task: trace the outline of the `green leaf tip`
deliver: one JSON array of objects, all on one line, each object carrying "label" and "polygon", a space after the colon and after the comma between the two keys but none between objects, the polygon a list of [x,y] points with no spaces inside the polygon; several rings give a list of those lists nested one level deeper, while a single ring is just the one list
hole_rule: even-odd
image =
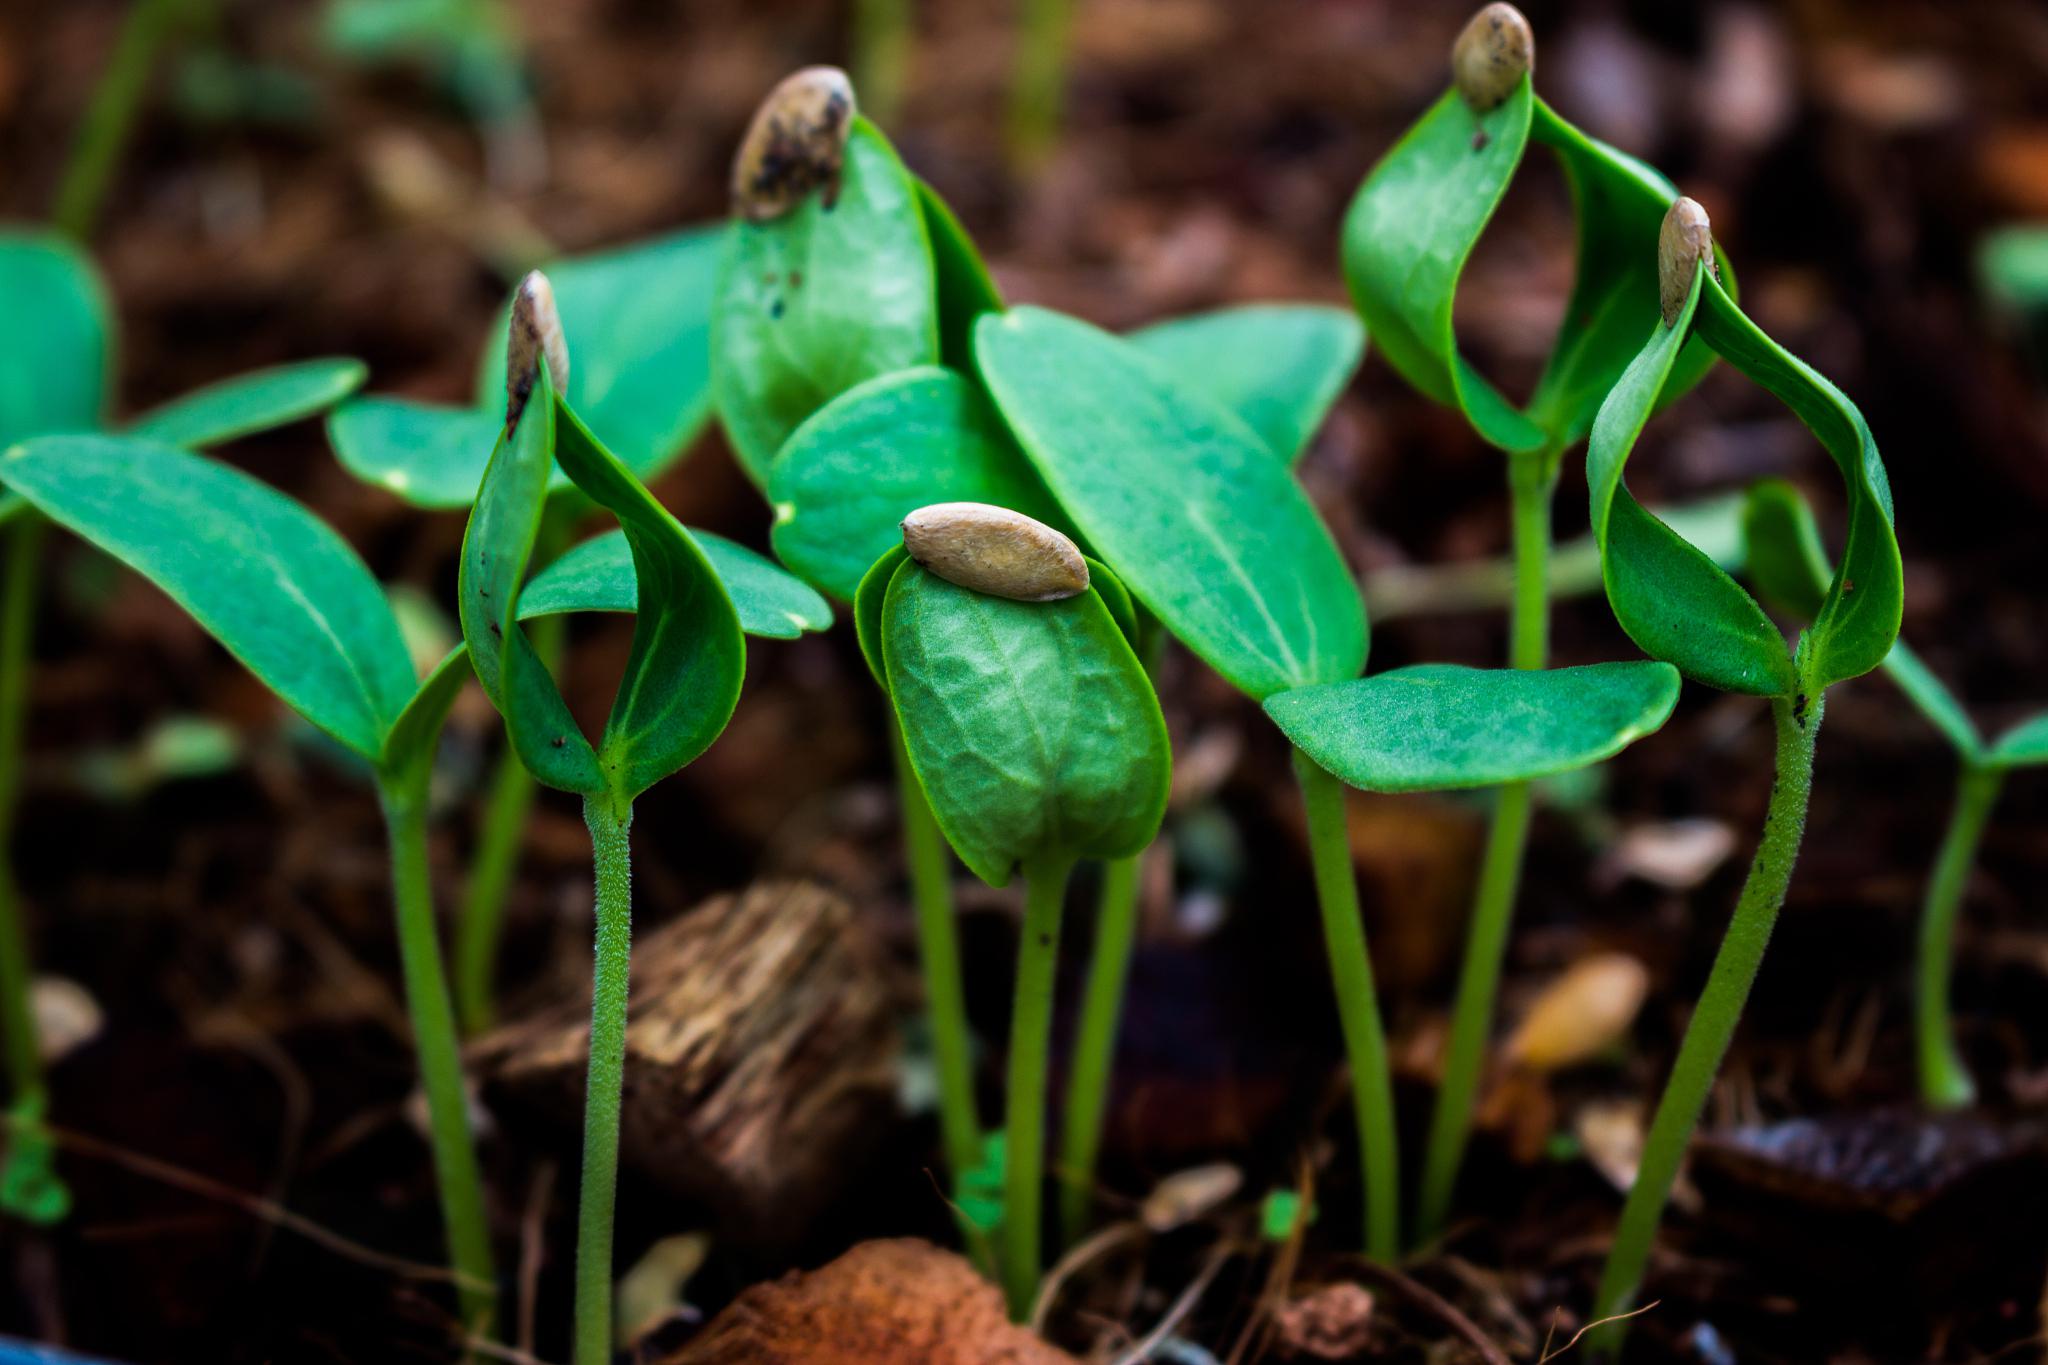
[{"label": "green leaf tip", "polygon": [[1452,51],[1453,80],[1460,94],[1473,109],[1482,113],[1501,105],[1534,65],[1534,39],[1530,24],[1518,8],[1502,1],[1480,9],[1460,32]]},{"label": "green leaf tip", "polygon": [[764,222],[783,216],[815,190],[823,190],[823,201],[828,208],[836,200],[845,150],[856,107],[851,81],[841,69],[823,65],[803,68],[780,81],[758,107],[736,154],[732,171],[731,194],[735,213],[751,222]]},{"label": "green leaf tip", "polygon": [[530,397],[539,364],[545,361],[554,393],[566,393],[569,379],[569,355],[551,283],[543,272],[534,269],[525,276],[515,293],[508,332],[506,383],[507,402],[505,430],[508,435],[515,429]]},{"label": "green leaf tip", "polygon": [[974,591],[1021,602],[1048,602],[1075,596],[1089,588],[1089,568],[1075,543],[1059,531],[1020,512],[980,502],[960,501],[933,504],[913,510],[901,523],[904,547],[911,558],[944,579]]},{"label": "green leaf tip", "polygon": [[1666,327],[1675,325],[1687,299],[1698,267],[1703,263],[1714,278],[1719,279],[1710,220],[1703,206],[1691,198],[1680,196],[1668,209],[1659,232],[1658,247],[1659,303]]}]

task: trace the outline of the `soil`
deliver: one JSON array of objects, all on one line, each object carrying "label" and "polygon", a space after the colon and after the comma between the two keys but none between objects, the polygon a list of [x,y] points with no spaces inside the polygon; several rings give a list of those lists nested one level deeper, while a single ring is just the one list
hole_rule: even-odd
[{"label": "soil", "polygon": [[[366,785],[150,588],[60,544],[37,641],[29,782],[16,845],[42,969],[82,983],[107,1020],[53,1075],[77,1212],[55,1230],[0,1229],[0,1330],[124,1362],[452,1360],[427,1151],[415,1126],[376,809]],[[1129,1243],[1080,1272],[1048,1329],[1077,1355],[1136,1339],[1201,1279],[1174,1335],[1224,1361],[1339,1341],[1384,1361],[1532,1360],[1576,1331],[1619,1201],[1581,1149],[1594,1123],[1656,1093],[1725,921],[1770,785],[1764,704],[1688,687],[1672,724],[1539,813],[1508,969],[1507,1015],[1585,953],[1618,949],[1646,964],[1653,988],[1625,1050],[1537,1085],[1510,1106],[1549,1105],[1534,1145],[1482,1134],[1449,1238],[1397,1274],[1363,1268],[1338,1044],[1285,752],[1253,707],[1178,653],[1161,680],[1183,778],[1132,979],[1105,1186],[1136,1202],[1168,1171],[1222,1159],[1245,1171],[1243,1194],[1190,1226]],[[1994,730],[2048,696],[2048,396],[1973,281],[1972,246],[1991,227],[2048,212],[2048,15],[2025,1],[1663,5],[1531,3],[1542,92],[1571,119],[1660,166],[1709,208],[1756,320],[1860,403],[1886,454],[1909,576],[1905,635]],[[1630,1358],[1701,1363],[2024,1359],[2043,1334],[2040,1125],[2048,1099],[2048,781],[2014,779],[1987,838],[1958,943],[1958,1027],[1984,1096],[1962,1137],[1914,1114],[1908,971],[1917,905],[1955,778],[1949,751],[1884,680],[1863,679],[1831,695],[1805,852],[1769,958],[1709,1114],[1692,1205],[1668,1218]],[[120,409],[295,355],[359,354],[379,390],[456,401],[521,250],[586,250],[722,214],[726,161],[760,92],[799,64],[848,59],[844,6],[718,0],[518,0],[547,154],[537,189],[491,190],[475,131],[429,80],[346,70],[318,56],[316,6],[224,0],[212,46],[301,81],[304,105],[227,123],[203,117],[160,71],[94,240],[121,316]],[[1010,7],[924,3],[896,141],[984,243],[1005,292],[1119,327],[1241,299],[1342,300],[1337,227],[1358,179],[1442,86],[1463,4],[1090,0],[1078,6],[1065,134],[1047,166],[1013,178],[1001,150]],[[648,930],[758,878],[813,878],[845,895],[906,969],[912,961],[877,700],[848,632],[754,650],[739,717],[714,751],[640,804],[637,913]],[[1371,357],[1305,460],[1303,478],[1360,570],[1487,557],[1506,547],[1500,457]],[[1484,811],[1471,800],[1358,799],[1353,838],[1409,1122],[1425,1113]],[[15,0],[0,17],[0,218],[41,216],[125,6],[110,0]],[[699,1313],[870,1238],[953,1236],[930,1177],[937,1127],[928,1113],[880,1124],[825,1211],[775,1240],[716,1237],[686,1296]],[[1468,354],[1513,393],[1532,382],[1569,283],[1570,207],[1556,172],[1533,156],[1468,273],[1458,318]],[[1723,367],[1654,426],[1630,472],[1646,503],[1787,474],[1840,530],[1834,472],[1796,420]],[[564,1357],[577,1156],[572,1134],[505,1115],[485,1151],[503,1248],[525,1248],[534,1355]],[[419,515],[347,478],[309,424],[237,445],[230,458],[320,508],[385,576],[446,600],[462,523]],[[573,997],[588,945],[587,843],[570,804],[543,800],[511,909],[505,1012],[533,1016]],[[223,720],[244,739],[232,769],[115,799],[80,781],[82,755],[130,745],[167,714]],[[497,725],[478,699],[451,726],[435,852],[439,900],[454,905]],[[657,490],[682,519],[766,548],[766,514],[715,432]],[[1598,855],[1616,834],[1684,818],[1725,824],[1735,850],[1677,888],[1618,872]],[[970,1000],[986,1057],[1000,1056],[1015,905],[963,885]],[[1404,619],[1377,630],[1372,665],[1501,659],[1503,623],[1485,613]],[[628,1172],[616,1261],[713,1221],[707,1208]],[[1560,664],[1634,656],[1598,597],[1558,605],[1552,651]],[[1306,1180],[1320,1214],[1297,1249],[1257,1239],[1256,1200]],[[607,691],[628,637],[615,622],[586,629],[567,685],[587,706]],[[1317,1303],[1344,1320],[1290,1337],[1264,1331],[1265,1307],[1343,1283],[1364,1286]],[[1567,462],[1557,534],[1584,532],[1584,476]],[[686,1341],[687,1315],[649,1344]]]}]

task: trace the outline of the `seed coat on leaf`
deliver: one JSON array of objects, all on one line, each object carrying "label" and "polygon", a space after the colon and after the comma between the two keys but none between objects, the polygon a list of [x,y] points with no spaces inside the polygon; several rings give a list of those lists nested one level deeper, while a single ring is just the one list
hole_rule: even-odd
[{"label": "seed coat on leaf", "polygon": [[1489,4],[1473,16],[1454,43],[1452,58],[1454,83],[1469,106],[1482,113],[1499,106],[1525,74],[1533,70],[1534,35],[1526,18],[1514,5],[1503,2]]},{"label": "seed coat on leaf", "polygon": [[1719,274],[1713,248],[1711,224],[1704,207],[1691,198],[1681,197],[1672,204],[1663,221],[1659,236],[1659,270],[1660,308],[1666,327],[1674,324],[1691,288],[1696,265],[1705,260],[1709,272],[1718,280]]},{"label": "seed coat on leaf", "polygon": [[768,222],[791,211],[814,190],[823,187],[823,201],[828,208],[836,201],[845,148],[856,107],[852,84],[844,71],[832,66],[812,66],[797,71],[780,82],[760,104],[734,159],[731,187],[734,211],[749,222]]},{"label": "seed coat on leaf", "polygon": [[949,502],[929,505],[911,512],[901,523],[905,548],[912,558],[942,578],[972,590],[1017,601],[1042,602],[1074,597],[1089,587],[1089,570],[1077,546],[1067,536],[1035,519],[1006,508],[975,502]]},{"label": "seed coat on leaf", "polygon": [[550,281],[540,270],[533,270],[521,281],[513,302],[507,342],[507,398],[506,431],[514,429],[530,395],[539,364],[545,361],[556,394],[566,394],[569,376],[569,356]]}]

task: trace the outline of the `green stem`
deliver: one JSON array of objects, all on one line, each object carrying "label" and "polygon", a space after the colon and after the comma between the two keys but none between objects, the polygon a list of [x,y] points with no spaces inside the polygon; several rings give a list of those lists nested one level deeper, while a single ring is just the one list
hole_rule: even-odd
[{"label": "green stem", "polygon": [[953,1181],[978,1166],[981,1132],[973,1088],[972,1062],[947,847],[905,753],[901,732],[892,714],[889,725],[901,810],[902,833],[935,1060],[942,1143]]},{"label": "green stem", "polygon": [[[507,904],[537,790],[536,781],[507,743],[497,759],[462,910],[456,924],[456,996],[464,1033],[473,1036],[490,1028],[496,1021],[495,976]],[[544,667],[553,670],[563,648],[566,616],[547,616],[529,624],[529,637]]]},{"label": "green stem", "polygon": [[76,138],[54,200],[52,218],[57,229],[83,242],[91,233],[113,171],[128,140],[156,53],[177,23],[186,0],[135,0],[114,51],[95,89]]},{"label": "green stem", "polygon": [[457,1287],[461,1317],[470,1335],[491,1336],[497,1284],[493,1263],[482,1182],[470,1126],[456,1026],[438,939],[428,867],[426,821],[428,764],[418,764],[414,770],[380,774],[379,788],[387,829],[403,981],[429,1120],[429,1134],[451,1263],[459,1278]]},{"label": "green stem", "polygon": [[1056,142],[1065,80],[1065,51],[1068,39],[1070,0],[1023,0],[1022,22],[1009,111],[1009,142],[1013,169],[1027,174],[1042,166]]},{"label": "green stem", "polygon": [[4,565],[0,565],[0,1045],[4,1050],[11,1092],[11,1112],[18,1121],[10,1136],[4,1176],[0,1176],[0,1207],[38,1222],[55,1222],[68,1210],[69,1196],[54,1172],[52,1147],[30,1126],[46,1115],[47,1089],[31,1001],[32,970],[22,905],[12,863],[14,820],[19,803],[40,553],[45,524],[39,514],[27,509],[0,532],[5,544]]},{"label": "green stem", "polygon": [[854,6],[852,44],[855,83],[863,113],[880,127],[891,126],[899,110],[912,43],[910,0],[857,0]]},{"label": "green stem", "polygon": [[630,838],[632,807],[603,793],[585,798],[585,818],[591,834],[596,878],[596,936],[575,1280],[573,1365],[608,1365],[612,1357],[612,1253],[630,973],[631,935]]},{"label": "green stem", "polygon": [[1099,894],[1093,949],[1079,1020],[1064,1109],[1062,1145],[1058,1173],[1061,1184],[1061,1231],[1066,1246],[1076,1244],[1087,1228],[1126,979],[1136,935],[1139,886],[1144,854],[1105,863]]},{"label": "green stem", "polygon": [[2000,792],[2005,774],[1998,768],[1967,764],[1962,771],[1951,816],[1926,895],[1920,924],[1916,1021],[1920,1084],[1925,1102],[1934,1109],[1967,1107],[1975,1098],[1975,1085],[1954,1043],[1949,1003],[1956,919],[1988,818]]},{"label": "green stem", "polygon": [[1351,1068],[1354,1106],[1361,1153],[1367,1255],[1390,1264],[1398,1254],[1398,1155],[1391,1071],[1357,892],[1346,825],[1344,789],[1338,780],[1297,749],[1293,761],[1304,800],[1312,861],[1340,1019]]},{"label": "green stem", "polygon": [[[1462,963],[1441,1082],[1428,1137],[1416,1233],[1418,1243],[1438,1235],[1447,1221],[1469,1135],[1474,1102],[1496,1011],[1499,984],[1531,821],[1531,787],[1517,782],[1498,790]],[[1518,669],[1540,669],[1546,665],[1551,509],[1555,462],[1548,451],[1509,457],[1514,575],[1510,628],[1510,663]]]},{"label": "green stem", "polygon": [[[1688,1145],[1757,974],[1788,887],[1803,834],[1811,786],[1815,742],[1822,720],[1825,700],[1817,696],[1805,707],[1781,696],[1771,702],[1776,729],[1776,773],[1760,843],[1646,1137],[1636,1176],[1624,1206],[1595,1301],[1595,1320],[1628,1312],[1640,1287],[1657,1230]],[[1593,1350],[1603,1359],[1618,1355],[1626,1325],[1618,1322],[1595,1330]]]},{"label": "green stem", "polygon": [[1041,1272],[1041,1209],[1048,1063],[1062,908],[1072,863],[1069,859],[1029,864],[1024,869],[1026,905],[1019,945],[1007,1073],[1003,1277],[1012,1318],[1024,1322],[1030,1315]]}]

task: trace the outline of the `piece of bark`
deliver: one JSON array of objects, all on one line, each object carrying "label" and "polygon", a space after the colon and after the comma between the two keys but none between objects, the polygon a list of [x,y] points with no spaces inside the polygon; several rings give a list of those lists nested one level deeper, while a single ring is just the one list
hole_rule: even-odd
[{"label": "piece of bark", "polygon": [[[676,1193],[709,1204],[731,1239],[770,1244],[791,1234],[844,1183],[894,1114],[902,1000],[898,982],[863,921],[843,897],[811,883],[769,882],[710,900],[634,943],[620,1152],[625,1165]],[[492,1101],[539,1113],[572,1127],[581,1121],[589,1029],[587,994],[500,1029],[477,1043],[474,1056]]]},{"label": "piece of bark", "polygon": [[655,1365],[1078,1365],[1074,1357],[1047,1344],[1025,1328],[1008,1321],[1001,1292],[958,1255],[919,1239],[865,1241],[815,1272],[796,1272],[746,1290],[698,1335]]}]

